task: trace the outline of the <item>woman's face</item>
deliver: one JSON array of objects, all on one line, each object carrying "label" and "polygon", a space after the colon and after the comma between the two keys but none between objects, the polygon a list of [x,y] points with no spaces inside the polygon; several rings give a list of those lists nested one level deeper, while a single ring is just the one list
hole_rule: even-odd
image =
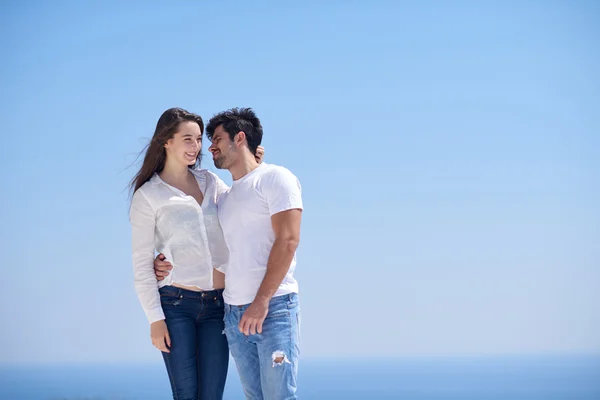
[{"label": "woman's face", "polygon": [[202,147],[202,134],[199,126],[197,123],[190,121],[186,121],[179,124],[179,126],[172,138],[168,140],[165,146],[167,158],[173,159],[176,161],[189,166],[195,164]]}]

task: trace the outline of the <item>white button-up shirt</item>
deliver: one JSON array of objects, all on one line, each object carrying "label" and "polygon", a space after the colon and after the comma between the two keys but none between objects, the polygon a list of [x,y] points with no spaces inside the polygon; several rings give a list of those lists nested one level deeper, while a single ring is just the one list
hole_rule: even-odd
[{"label": "white button-up shirt", "polygon": [[[159,287],[175,283],[187,286],[194,286],[202,290],[213,290],[213,267],[223,272],[228,260],[229,254],[218,219],[217,202],[220,195],[229,189],[227,185],[213,173],[204,169],[192,171],[197,180],[204,198],[201,206],[193,197],[166,183],[156,174],[135,192],[132,199],[130,214],[132,230],[132,253],[135,288],[145,313],[150,323],[160,320],[165,318],[160,302]],[[169,275],[157,284],[153,264],[156,252],[163,254],[173,267]]]}]

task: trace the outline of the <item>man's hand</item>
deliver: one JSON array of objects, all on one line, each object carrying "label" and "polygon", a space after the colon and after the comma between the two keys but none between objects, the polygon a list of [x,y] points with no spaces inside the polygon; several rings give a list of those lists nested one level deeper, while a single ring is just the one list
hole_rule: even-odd
[{"label": "man's hand", "polygon": [[165,277],[169,275],[169,271],[173,268],[170,262],[165,261],[165,256],[161,253],[155,258],[154,263],[154,270],[157,281],[162,281]]},{"label": "man's hand", "polygon": [[151,324],[151,336],[152,344],[162,352],[170,353],[169,349],[171,345],[170,335],[169,334],[165,320],[160,320]]},{"label": "man's hand", "polygon": [[269,303],[268,301],[262,301],[255,299],[246,310],[243,315],[238,326],[240,331],[246,336],[253,335],[257,333],[262,333],[262,329],[263,323],[267,315]]},{"label": "man's hand", "polygon": [[260,164],[263,161],[265,153],[265,150],[263,146],[258,146],[256,150],[255,157],[256,161]]}]

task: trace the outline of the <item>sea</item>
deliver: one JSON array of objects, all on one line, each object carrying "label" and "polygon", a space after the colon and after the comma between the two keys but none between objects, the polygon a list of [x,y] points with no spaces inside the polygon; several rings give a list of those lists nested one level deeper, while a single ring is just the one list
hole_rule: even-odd
[{"label": "sea", "polygon": [[[600,400],[600,355],[588,356],[505,356],[483,357],[375,358],[354,359],[331,357],[327,359],[315,359],[301,360],[298,393],[300,399],[353,399],[467,400]],[[150,364],[88,364],[0,365],[0,399],[13,400],[148,400],[172,398],[164,366],[159,360]],[[224,400],[244,400],[235,367],[231,364]]]}]

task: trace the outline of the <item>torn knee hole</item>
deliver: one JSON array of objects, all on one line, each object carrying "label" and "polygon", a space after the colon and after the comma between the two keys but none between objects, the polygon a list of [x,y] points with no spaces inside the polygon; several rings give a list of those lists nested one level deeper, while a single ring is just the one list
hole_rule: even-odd
[{"label": "torn knee hole", "polygon": [[291,364],[291,363],[283,351],[276,351],[272,353],[273,367],[280,366],[284,364],[285,363]]}]

